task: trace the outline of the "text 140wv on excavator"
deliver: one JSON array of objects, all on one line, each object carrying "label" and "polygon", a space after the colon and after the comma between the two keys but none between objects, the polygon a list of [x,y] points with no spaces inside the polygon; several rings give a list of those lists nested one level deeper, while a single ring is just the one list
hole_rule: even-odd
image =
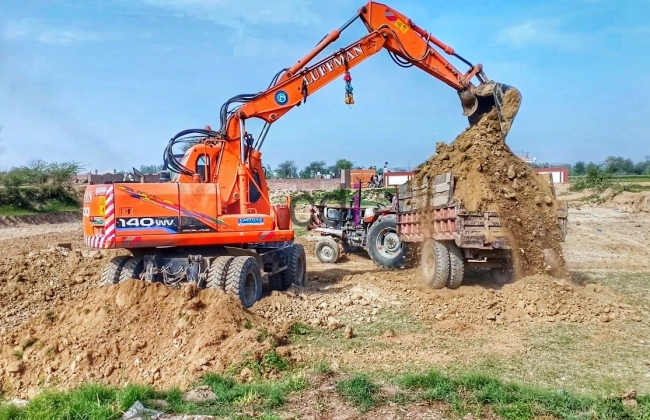
[{"label": "text 140wv on excavator", "polygon": [[[289,214],[289,197],[284,205],[273,205],[270,201],[260,151],[271,125],[296,106],[306,101],[307,97],[342,75],[345,82],[345,103],[353,104],[350,70],[385,48],[395,63],[403,67],[415,66],[456,90],[460,98],[464,116],[473,124],[486,112],[497,106],[505,134],[517,112],[504,116],[500,104],[501,96],[512,87],[493,82],[486,77],[480,64],[473,65],[410,19],[387,5],[370,1],[340,28],[331,32],[311,51],[292,66],[277,73],[268,88],[260,93],[237,95],[227,100],[220,109],[220,129],[188,129],[173,136],[164,151],[165,179],[155,183],[127,182],[88,186],[85,192],[83,213],[85,243],[92,248],[120,248],[128,250],[131,255],[113,258],[102,273],[102,283],[111,284],[134,278],[171,285],[192,281],[202,288],[218,288],[237,295],[245,307],[250,307],[261,297],[263,282],[268,282],[272,289],[285,290],[293,284],[303,285],[307,276],[304,247],[295,242]],[[370,33],[312,65],[313,59],[339,37],[340,33],[359,18]],[[266,122],[257,139],[246,130],[246,119],[258,118]],[[456,69],[436,48],[458,59],[470,68],[464,73]],[[192,145],[182,154],[175,154],[173,148],[183,143]],[[470,81],[476,77],[479,83],[475,85]]]}]

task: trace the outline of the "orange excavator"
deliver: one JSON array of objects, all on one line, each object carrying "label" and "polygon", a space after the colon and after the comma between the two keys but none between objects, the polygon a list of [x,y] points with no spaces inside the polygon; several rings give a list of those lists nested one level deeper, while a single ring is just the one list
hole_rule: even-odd
[{"label": "orange excavator", "polygon": [[[245,307],[251,307],[261,296],[263,283],[268,282],[272,289],[285,290],[292,285],[304,285],[306,277],[305,249],[295,241],[289,211],[290,197],[281,205],[271,204],[260,152],[270,126],[295,107],[305,103],[308,97],[342,75],[346,85],[345,104],[354,104],[350,70],[385,48],[396,64],[402,67],[416,66],[458,92],[463,111],[470,124],[475,124],[482,115],[496,107],[506,135],[518,109],[501,107],[505,96],[521,99],[517,89],[488,80],[480,64],[472,64],[403,14],[381,3],[369,1],[346,23],[323,38],[316,47],[292,66],[277,73],[268,88],[260,93],[233,96],[221,106],[219,130],[210,128],[186,130],[171,138],[164,154],[166,178],[154,183],[128,181],[117,183],[88,186],[85,192],[83,210],[84,238],[87,246],[102,249],[124,248],[131,254],[113,258],[102,271],[102,284],[116,284],[132,278],[174,286],[184,282],[196,283],[199,288],[217,288],[236,295]],[[312,64],[315,57],[336,40],[357,18],[363,22],[369,33],[357,41]],[[257,139],[246,130],[246,121],[252,118],[262,119],[265,123]],[[456,58],[470,68],[465,72],[458,71],[440,52]],[[182,155],[175,153],[173,148],[182,144],[189,146]],[[472,78],[477,78],[479,83],[474,86]]]}]

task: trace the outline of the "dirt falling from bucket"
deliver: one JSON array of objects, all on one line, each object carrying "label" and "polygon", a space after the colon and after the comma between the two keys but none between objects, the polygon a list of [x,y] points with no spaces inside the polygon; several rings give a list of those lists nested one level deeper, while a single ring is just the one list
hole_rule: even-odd
[{"label": "dirt falling from bucket", "polygon": [[[436,147],[436,154],[416,169],[416,182],[452,171],[455,178],[454,199],[460,200],[468,211],[497,211],[509,232],[509,240],[513,249],[513,259],[518,276],[524,276],[545,273],[558,277],[568,277],[561,246],[562,233],[557,214],[559,205],[555,198],[550,184],[511,151],[505,142],[496,109],[492,109],[475,125],[466,129],[449,145],[440,142]],[[519,101],[507,94],[503,100],[504,113],[510,114],[508,107],[519,107]]]}]

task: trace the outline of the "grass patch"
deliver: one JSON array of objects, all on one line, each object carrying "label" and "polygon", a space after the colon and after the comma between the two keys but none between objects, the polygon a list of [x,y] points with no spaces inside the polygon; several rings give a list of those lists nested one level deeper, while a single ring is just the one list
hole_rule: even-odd
[{"label": "grass patch", "polygon": [[433,370],[424,374],[403,376],[397,379],[398,386],[419,393],[417,398],[432,401],[446,401],[460,416],[468,414],[480,415],[483,408],[489,408],[504,419],[521,420],[533,419],[539,416],[553,416],[563,419],[650,419],[650,397],[639,397],[637,408],[624,405],[621,398],[603,398],[577,395],[566,392],[521,386],[513,383],[505,383],[490,377],[473,374],[468,374],[453,378]]},{"label": "grass patch", "polygon": [[379,403],[376,395],[379,389],[379,386],[370,380],[368,376],[364,374],[357,374],[357,375],[349,379],[339,381],[336,385],[336,391],[343,395],[346,399],[363,412],[370,410],[373,407]]},{"label": "grass patch", "polygon": [[81,206],[78,198],[79,192],[71,187],[43,185],[44,186],[24,187],[9,187],[0,189],[0,215],[12,216],[80,210]]},{"label": "grass patch", "polygon": [[288,378],[275,382],[258,382],[250,384],[237,384],[234,379],[214,374],[206,374],[197,385],[208,385],[217,398],[203,402],[187,402],[183,400],[183,393],[176,388],[161,393],[150,387],[130,385],[122,389],[113,388],[97,384],[85,385],[68,392],[46,391],[34,399],[24,408],[18,408],[12,405],[0,405],[0,420],[41,420],[74,419],[110,420],[117,419],[137,401],[141,401],[146,406],[152,407],[147,401],[156,400],[164,400],[167,405],[165,411],[172,414],[198,414],[218,416],[242,415],[244,411],[271,418],[269,411],[280,407],[285,404],[289,393],[305,389],[308,383],[300,376]]}]

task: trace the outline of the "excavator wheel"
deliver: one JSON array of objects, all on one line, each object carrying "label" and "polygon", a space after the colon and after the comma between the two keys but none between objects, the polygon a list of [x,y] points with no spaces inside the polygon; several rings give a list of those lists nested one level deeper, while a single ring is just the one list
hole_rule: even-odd
[{"label": "excavator wheel", "polygon": [[239,256],[234,257],[227,270],[225,289],[226,292],[230,293],[239,298],[242,304],[246,308],[250,308],[261,298],[263,283],[260,268],[255,258],[251,256]]},{"label": "excavator wheel", "polygon": [[227,270],[231,263],[234,258],[233,256],[220,256],[215,259],[210,265],[207,277],[205,281],[205,288],[214,289],[225,290],[226,281],[227,277]]},{"label": "excavator wheel", "polygon": [[122,270],[124,266],[129,260],[130,257],[126,256],[118,256],[111,259],[106,265],[103,270],[101,275],[100,286],[104,286],[114,284],[118,284],[120,281],[120,277]]},{"label": "excavator wheel", "polygon": [[283,281],[285,285],[289,285],[294,284],[301,287],[306,285],[306,257],[304,247],[300,244],[294,243],[290,254],[287,269],[283,273]]},{"label": "excavator wheel", "polygon": [[144,270],[144,262],[142,258],[136,257],[130,257],[124,266],[121,271],[120,276],[119,282],[122,283],[131,279],[140,279],[140,275]]}]

